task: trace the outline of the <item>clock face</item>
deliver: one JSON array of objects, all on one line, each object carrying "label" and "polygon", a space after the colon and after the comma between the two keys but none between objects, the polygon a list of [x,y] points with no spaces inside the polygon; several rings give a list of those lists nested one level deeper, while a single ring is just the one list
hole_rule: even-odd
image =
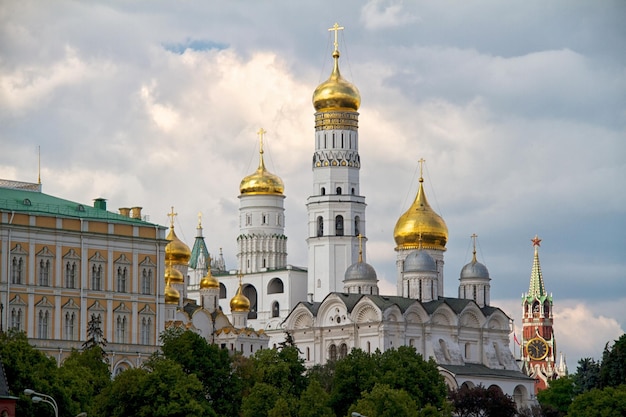
[{"label": "clock face", "polygon": [[530,358],[534,360],[542,360],[547,356],[548,352],[548,347],[547,343],[543,340],[539,338],[534,338],[529,341],[527,345],[527,351]]}]

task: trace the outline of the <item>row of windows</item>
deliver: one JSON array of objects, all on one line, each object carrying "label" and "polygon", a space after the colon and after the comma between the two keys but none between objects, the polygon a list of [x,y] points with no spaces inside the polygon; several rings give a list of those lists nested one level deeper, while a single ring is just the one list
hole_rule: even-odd
[{"label": "row of windows", "polygon": [[[66,312],[63,318],[63,327],[62,338],[65,340],[78,340],[77,327],[77,312]],[[40,309],[37,315],[36,332],[36,337],[40,339],[50,339],[50,310]],[[125,315],[118,315],[115,324],[115,343],[128,343],[128,317]],[[140,344],[152,344],[152,332],[153,322],[151,317],[143,317],[140,321]],[[18,331],[24,331],[24,325],[23,320],[24,314],[22,308],[12,308],[10,315],[10,320],[9,327]],[[97,317],[101,318],[99,314]]]},{"label": "row of windows", "polygon": [[[336,191],[336,195],[342,195],[342,187],[337,187],[335,191]],[[320,192],[321,195],[326,195],[326,189],[325,187],[321,187]],[[351,188],[351,195],[355,195],[355,187]]]},{"label": "row of windows", "polygon": [[[264,225],[269,225],[270,223],[270,214],[264,213],[262,214],[261,215],[261,224]],[[248,226],[252,225],[252,214],[246,214],[245,225]],[[282,221],[282,217],[280,213],[276,217],[276,226],[283,226]]]},{"label": "row of windows", "polygon": [[[332,142],[332,148],[345,148],[346,143],[348,145],[348,149],[353,149],[353,138],[352,134],[347,135],[348,137],[344,139],[344,133],[339,134],[333,133],[331,138]],[[328,138],[326,133],[324,133],[323,140],[324,145],[323,148],[327,148],[328,142]],[[321,140],[323,139],[318,137],[318,150],[321,146]]]},{"label": "row of windows", "polygon": [[[341,215],[336,215],[334,225],[335,225],[334,236],[344,236],[344,217]],[[324,236],[324,220],[322,216],[317,217],[317,237],[321,237]],[[358,236],[360,233],[360,217],[356,215],[354,222],[354,236]]]},{"label": "row of windows", "polygon": [[[78,288],[79,280],[79,263],[75,261],[68,261],[65,263],[64,276],[64,287],[71,289]],[[11,263],[11,284],[24,285],[24,260],[22,256],[13,256]],[[50,286],[51,280],[51,271],[52,265],[50,259],[40,259],[37,268],[38,286]],[[140,287],[140,293],[148,295],[153,294],[154,290],[154,268],[142,268]],[[90,289],[99,291],[103,290],[103,286],[104,268],[101,262],[91,264],[91,272]],[[127,266],[117,266],[115,288],[116,292],[128,292],[128,285],[130,281],[130,272]]]}]

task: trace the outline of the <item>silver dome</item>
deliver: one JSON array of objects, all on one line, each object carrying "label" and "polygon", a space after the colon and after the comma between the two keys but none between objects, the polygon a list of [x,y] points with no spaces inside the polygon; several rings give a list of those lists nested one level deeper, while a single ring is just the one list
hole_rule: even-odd
[{"label": "silver dome", "polygon": [[435,261],[425,250],[419,249],[412,252],[406,257],[404,265],[404,272],[437,272],[437,266]]},{"label": "silver dome", "polygon": [[372,266],[364,262],[358,262],[348,267],[345,273],[344,282],[349,281],[370,281],[377,282],[377,274]]},{"label": "silver dome", "polygon": [[467,279],[490,279],[488,270],[487,270],[486,266],[476,261],[472,261],[463,267],[460,276],[460,280]]}]

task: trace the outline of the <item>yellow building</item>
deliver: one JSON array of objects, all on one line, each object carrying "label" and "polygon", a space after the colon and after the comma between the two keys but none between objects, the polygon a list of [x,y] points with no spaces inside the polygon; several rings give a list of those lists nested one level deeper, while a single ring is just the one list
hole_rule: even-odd
[{"label": "yellow building", "polygon": [[73,348],[80,348],[87,337],[87,325],[92,317],[100,320],[100,327],[107,342],[106,348],[113,373],[136,365],[157,349],[159,332],[164,328],[164,280],[165,228],[142,220],[141,207],[120,208],[118,213],[107,211],[105,199],[95,199],[93,205],[85,205],[41,193],[41,184],[0,180],[0,330],[14,328],[25,332],[33,345],[61,362]]}]

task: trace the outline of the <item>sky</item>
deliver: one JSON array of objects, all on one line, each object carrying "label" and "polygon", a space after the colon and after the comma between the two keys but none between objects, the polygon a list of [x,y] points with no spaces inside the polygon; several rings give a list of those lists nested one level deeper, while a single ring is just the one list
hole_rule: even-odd
[{"label": "sky", "polygon": [[394,225],[416,196],[420,157],[424,159],[425,190],[431,205],[446,221],[449,233],[445,263],[445,296],[457,296],[459,270],[471,260],[472,234],[477,234],[478,259],[490,269],[492,303],[513,317],[518,337],[521,327],[521,296],[528,288],[533,258],[532,237],[541,237],[540,262],[547,291],[553,294],[557,349],[565,354],[571,372],[581,357],[600,358],[605,344],[619,338],[626,326],[626,144],[626,3],[616,0],[599,2],[572,0],[510,2],[494,1],[257,1],[38,1],[0,2],[0,178],[37,182],[38,146],[40,150],[43,192],[89,205],[97,197],[106,198],[109,210],[140,205],[150,222],[169,225],[168,212],[175,206],[177,235],[191,247],[200,211],[209,252],[223,250],[227,268],[236,268],[239,182],[257,168],[259,129],[265,128],[265,165],[285,182],[286,231],[290,265],[307,266],[307,196],[313,193],[311,162],[314,146],[314,110],[310,99],[316,86],[326,80],[331,71],[332,33],[327,30],[336,22],[345,28],[339,35],[341,74],[359,88],[362,99],[359,120],[361,194],[366,197],[367,262],[377,270],[382,294],[395,294]]}]

